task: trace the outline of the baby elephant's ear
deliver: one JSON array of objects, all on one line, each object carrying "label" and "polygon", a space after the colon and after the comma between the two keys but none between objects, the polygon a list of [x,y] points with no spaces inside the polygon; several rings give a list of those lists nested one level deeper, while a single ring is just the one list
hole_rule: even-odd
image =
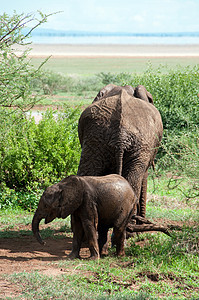
[{"label": "baby elephant's ear", "polygon": [[81,179],[75,176],[70,176],[65,180],[63,185],[62,186],[62,190],[60,203],[61,211],[61,217],[64,218],[73,213],[81,204],[83,200],[83,187]]}]

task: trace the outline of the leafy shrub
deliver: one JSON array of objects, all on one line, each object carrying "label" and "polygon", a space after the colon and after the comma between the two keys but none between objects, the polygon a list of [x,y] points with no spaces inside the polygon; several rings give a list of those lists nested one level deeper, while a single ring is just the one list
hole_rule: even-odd
[{"label": "leafy shrub", "polygon": [[199,161],[199,130],[197,127],[195,130],[183,131],[177,133],[170,134],[170,131],[165,130],[163,139],[162,144],[160,150],[157,155],[158,160],[156,164],[161,165],[161,168],[167,170],[167,169],[174,170],[182,174],[197,178],[199,178],[199,169],[197,168]]},{"label": "leafy shrub", "polygon": [[[29,189],[46,186],[59,180],[69,174],[76,173],[79,159],[80,146],[79,146],[77,130],[77,121],[80,113],[78,108],[76,109],[68,109],[63,112],[57,112],[50,110],[43,114],[43,117],[39,124],[35,124],[33,117],[30,121],[25,118],[19,119],[19,123],[16,127],[11,126],[9,133],[4,144],[1,144],[0,153],[0,181],[5,183],[8,187],[17,189],[21,188],[25,189]],[[16,118],[13,114],[12,118]]]},{"label": "leafy shrub", "polygon": [[107,85],[111,83],[116,84],[118,83],[117,76],[117,74],[111,73],[109,72],[107,73],[102,72],[96,75],[100,78],[100,79],[102,83],[102,85]]},{"label": "leafy shrub", "polygon": [[199,124],[199,108],[198,104],[199,82],[198,80],[199,76],[199,66],[196,66],[192,68],[187,67],[187,68],[175,70],[169,70],[168,73],[164,74],[159,70],[148,69],[144,74],[134,76],[133,80],[125,84],[130,84],[134,86],[142,84],[150,91],[153,96],[155,105],[160,112],[162,117],[164,128],[172,131],[177,130],[181,130],[184,128],[189,128],[195,126]]},{"label": "leafy shrub", "polygon": [[17,191],[13,189],[11,189],[7,187],[3,184],[1,184],[0,189],[0,209],[8,209],[6,208],[13,209],[22,208],[22,209],[31,211],[36,209],[40,198],[43,191],[42,190],[32,191]]},{"label": "leafy shrub", "polygon": [[101,88],[101,83],[102,85],[100,78],[97,77],[99,76],[92,76],[94,77],[82,78],[78,78],[76,89],[74,86],[73,90],[74,92],[81,93],[84,91],[96,91],[98,92]]}]

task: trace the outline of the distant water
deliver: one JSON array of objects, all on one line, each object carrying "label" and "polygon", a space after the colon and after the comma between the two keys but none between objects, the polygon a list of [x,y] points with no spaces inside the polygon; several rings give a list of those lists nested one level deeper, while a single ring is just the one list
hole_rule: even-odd
[{"label": "distant water", "polygon": [[195,34],[189,35],[188,34],[182,35],[184,34],[168,35],[143,35],[145,36],[139,35],[135,36],[119,35],[120,36],[114,35],[73,35],[34,35],[31,39],[33,43],[42,44],[69,44],[73,45],[78,44],[91,44],[89,45],[96,44],[117,44],[126,45],[124,44],[133,45],[145,44],[147,45],[151,44],[170,45],[186,45],[199,44],[199,33]]}]

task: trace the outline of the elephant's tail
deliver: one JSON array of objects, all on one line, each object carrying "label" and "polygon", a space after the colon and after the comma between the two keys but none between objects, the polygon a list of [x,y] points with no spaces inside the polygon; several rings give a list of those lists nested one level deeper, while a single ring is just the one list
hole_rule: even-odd
[{"label": "elephant's tail", "polygon": [[124,152],[123,149],[118,149],[116,153],[116,174],[120,175],[121,177],[122,173],[123,161],[123,156]]}]

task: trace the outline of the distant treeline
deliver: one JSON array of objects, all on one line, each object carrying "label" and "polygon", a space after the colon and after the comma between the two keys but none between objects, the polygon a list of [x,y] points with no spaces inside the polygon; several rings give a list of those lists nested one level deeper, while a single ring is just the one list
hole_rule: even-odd
[{"label": "distant treeline", "polygon": [[[44,29],[36,28],[33,33],[32,31],[32,36],[58,36],[62,37],[65,36],[80,36],[78,37],[85,36],[112,36],[141,37],[199,37],[199,32],[164,32],[144,33],[123,32],[100,32],[80,31],[68,31],[49,29]],[[23,29],[28,31],[28,27],[27,29]]]}]

